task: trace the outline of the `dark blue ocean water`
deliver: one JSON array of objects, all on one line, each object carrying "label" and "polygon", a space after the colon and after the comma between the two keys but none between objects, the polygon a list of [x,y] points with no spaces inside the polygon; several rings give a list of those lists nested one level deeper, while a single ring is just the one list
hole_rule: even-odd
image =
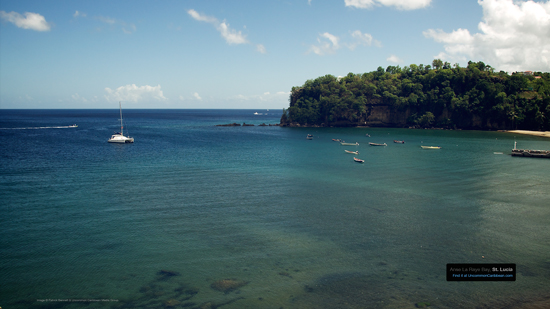
[{"label": "dark blue ocean water", "polygon": [[[550,160],[509,157],[515,140],[519,148],[550,149],[549,139],[498,132],[419,130],[372,128],[287,128],[257,125],[278,123],[282,111],[248,110],[124,110],[125,132],[136,139],[134,144],[119,145],[106,143],[111,134],[119,129],[118,110],[0,110],[0,308],[412,308],[425,301],[433,308],[512,307],[550,297]],[[446,282],[446,263],[517,263],[516,282]],[[344,150],[358,150],[365,164],[358,164]],[[214,125],[234,122],[256,124],[251,127],[218,127]],[[342,146],[332,138],[361,143],[357,146]],[[441,150],[422,150],[419,145],[439,145]],[[370,147],[367,142],[388,143],[387,147]],[[222,283],[235,288],[222,291],[215,288]],[[406,144],[393,144],[393,139],[406,140]],[[314,140],[306,140],[306,134],[314,134]],[[78,128],[59,128],[77,123]]]}]

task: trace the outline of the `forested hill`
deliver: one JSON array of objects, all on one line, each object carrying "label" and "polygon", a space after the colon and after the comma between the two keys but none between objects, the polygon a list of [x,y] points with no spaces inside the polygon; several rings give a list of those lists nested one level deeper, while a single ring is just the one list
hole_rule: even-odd
[{"label": "forested hill", "polygon": [[461,68],[457,63],[453,66],[436,58],[431,65],[388,66],[385,70],[381,67],[372,72],[361,74],[349,73],[346,77],[337,78],[331,75],[327,75],[311,80],[307,80],[303,86],[292,88],[289,108],[284,110],[281,120],[282,126],[352,126],[429,127],[475,129],[507,129],[550,130],[550,74],[537,72],[516,72],[510,75],[502,71],[496,73],[492,67],[481,62],[469,62],[467,68]]}]

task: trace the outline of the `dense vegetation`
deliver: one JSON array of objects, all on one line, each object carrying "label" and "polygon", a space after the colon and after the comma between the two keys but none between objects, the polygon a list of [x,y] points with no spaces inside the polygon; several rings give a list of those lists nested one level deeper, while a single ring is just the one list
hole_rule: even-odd
[{"label": "dense vegetation", "polygon": [[511,75],[502,71],[496,73],[492,67],[481,62],[469,62],[467,69],[437,59],[430,65],[388,66],[385,70],[381,67],[371,73],[357,74],[349,73],[346,77],[337,78],[331,75],[327,75],[306,81],[302,87],[292,87],[289,108],[284,110],[281,120],[282,125],[298,126],[350,126],[369,125],[430,127],[480,129],[509,129],[550,130],[550,74],[538,72],[516,72]]}]

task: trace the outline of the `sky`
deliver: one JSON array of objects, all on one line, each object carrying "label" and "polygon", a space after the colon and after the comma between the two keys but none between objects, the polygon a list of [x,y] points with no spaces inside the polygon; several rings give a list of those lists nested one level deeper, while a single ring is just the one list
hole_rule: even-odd
[{"label": "sky", "polygon": [[332,0],[286,0],[166,1],[126,0],[60,1],[0,0],[0,109],[60,109],[117,108],[120,100],[124,108],[171,109],[222,108],[235,109],[275,109],[288,108],[291,87],[303,85],[307,80],[326,75],[344,76],[351,72],[357,74],[374,71],[379,67],[431,64],[435,58],[465,67],[469,61],[482,61],[499,71],[533,71],[550,72],[550,0]]}]

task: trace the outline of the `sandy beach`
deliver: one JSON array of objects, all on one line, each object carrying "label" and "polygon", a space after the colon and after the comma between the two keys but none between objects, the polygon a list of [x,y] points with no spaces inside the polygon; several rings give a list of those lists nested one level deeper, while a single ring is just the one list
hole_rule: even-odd
[{"label": "sandy beach", "polygon": [[550,131],[537,131],[519,130],[509,130],[507,131],[503,131],[503,132],[520,134],[531,135],[535,136],[546,137],[550,138]]}]

